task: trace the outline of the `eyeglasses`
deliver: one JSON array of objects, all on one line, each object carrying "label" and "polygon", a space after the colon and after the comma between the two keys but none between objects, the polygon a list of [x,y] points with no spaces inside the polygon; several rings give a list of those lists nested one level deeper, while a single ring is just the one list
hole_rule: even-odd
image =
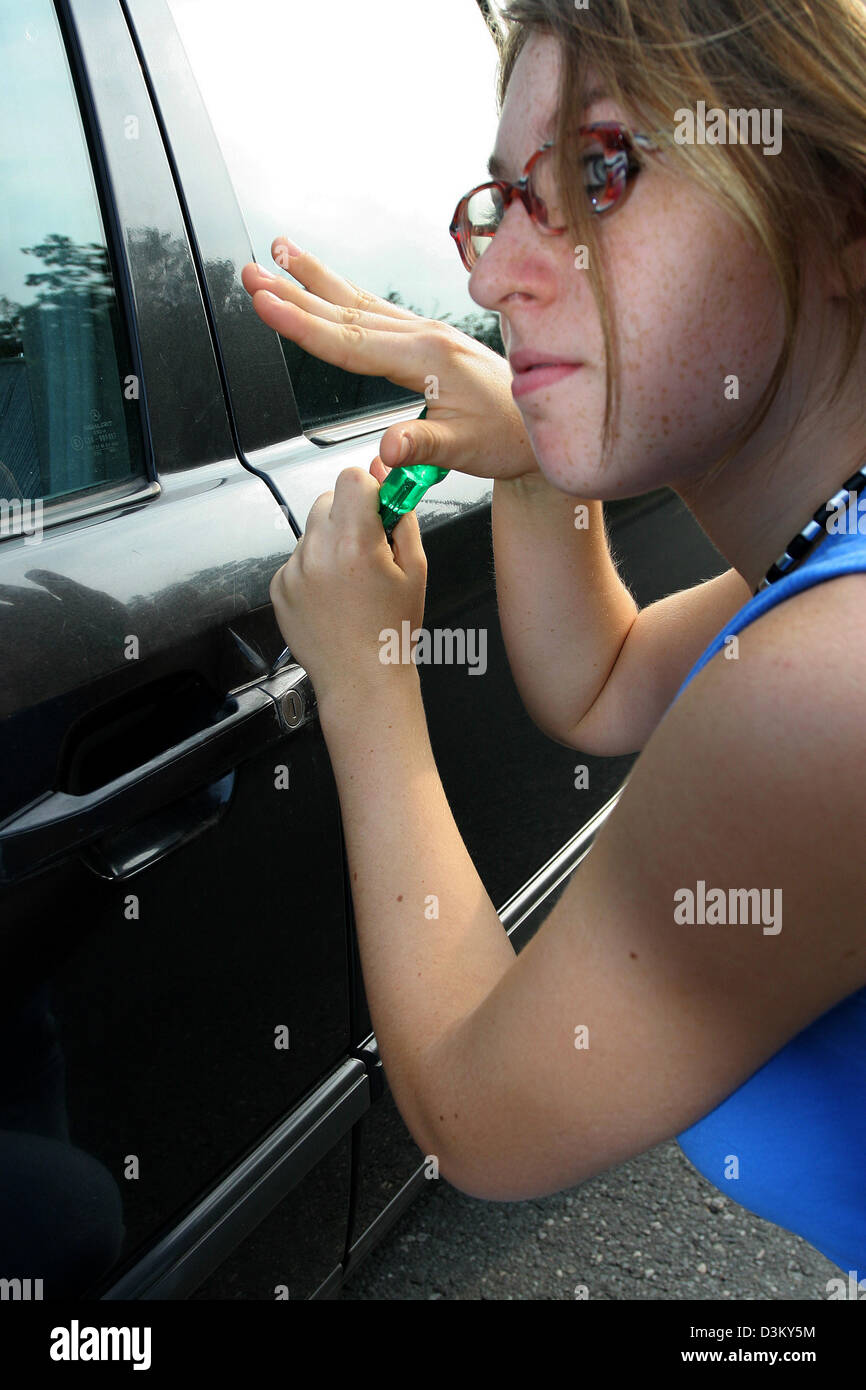
[{"label": "eyeglasses", "polygon": [[[566,219],[555,183],[554,160],[550,157],[556,142],[548,141],[532,154],[517,182],[496,179],[474,188],[459,201],[449,229],[466,269],[470,271],[479,257],[488,247],[512,201],[519,197],[533,221],[544,234],[559,235],[566,230]],[[660,147],[651,136],[628,131],[617,122],[600,122],[578,128],[580,160],[584,170],[584,182],[594,213],[605,214],[620,204],[629,184],[642,166],[635,149],[656,150]]]}]

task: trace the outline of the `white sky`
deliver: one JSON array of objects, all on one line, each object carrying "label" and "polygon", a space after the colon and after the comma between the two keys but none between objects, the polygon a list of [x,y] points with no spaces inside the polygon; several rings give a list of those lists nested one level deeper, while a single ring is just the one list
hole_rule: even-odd
[{"label": "white sky", "polygon": [[168,0],[226,158],[258,259],[273,270],[268,245],[283,232],[341,272],[380,295],[393,288],[425,314],[480,312],[465,290],[468,279],[447,229],[459,196],[484,178],[498,123],[495,104],[496,47],[474,0],[369,0],[365,5],[355,0],[245,0],[241,7],[204,0]]}]

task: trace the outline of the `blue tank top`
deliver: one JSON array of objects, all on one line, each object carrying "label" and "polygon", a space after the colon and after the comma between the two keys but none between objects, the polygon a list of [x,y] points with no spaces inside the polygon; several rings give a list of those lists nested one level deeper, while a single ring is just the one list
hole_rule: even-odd
[{"label": "blue tank top", "polygon": [[[866,991],[865,987],[840,1002],[798,1034],[720,1105],[677,1137],[681,1149],[696,1168],[729,1198],[761,1217],[803,1237],[835,1264],[866,1278]],[[775,605],[810,586],[847,573],[866,571],[866,506],[859,517],[860,533],[851,508],[846,514],[848,530],[832,533],[792,572],[749,600],[702,654],[675,697],[724,645],[725,637],[742,630]]]}]

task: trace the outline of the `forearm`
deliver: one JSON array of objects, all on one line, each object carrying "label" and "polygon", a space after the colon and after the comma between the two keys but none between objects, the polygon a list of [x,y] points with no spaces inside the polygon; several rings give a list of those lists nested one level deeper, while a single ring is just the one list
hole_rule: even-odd
[{"label": "forearm", "polygon": [[514,950],[466,850],[442,789],[429,741],[417,667],[385,668],[382,679],[360,699],[356,690],[320,704],[320,715],[340,797],[356,926],[366,994],[382,1060],[398,1108],[422,1151],[440,1154],[446,1142],[449,1117],[441,1118],[435,1074],[424,1060],[443,1038],[482,1002],[515,960]]},{"label": "forearm", "polygon": [[[601,502],[581,500],[558,491],[540,475],[494,482],[492,514],[497,600],[502,631],[513,675],[526,708],[538,726],[556,738],[577,725],[603,689],[639,610],[617,573],[608,548]],[[575,506],[585,505],[588,512],[586,527],[575,527]]]}]

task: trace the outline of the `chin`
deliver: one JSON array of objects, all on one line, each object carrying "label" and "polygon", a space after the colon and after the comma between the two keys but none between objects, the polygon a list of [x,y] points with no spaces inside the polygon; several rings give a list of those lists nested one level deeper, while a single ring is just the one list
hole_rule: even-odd
[{"label": "chin", "polygon": [[621,441],[619,453],[615,442],[606,462],[601,462],[601,429],[592,432],[592,438],[578,426],[567,427],[549,420],[541,421],[525,420],[540,471],[551,485],[566,494],[577,497],[605,501],[641,496],[662,486],[670,486],[674,470],[667,448],[655,456],[645,448],[633,451],[634,457],[624,457]]},{"label": "chin", "polygon": [[549,427],[541,431],[534,431],[528,426],[534,452],[541,472],[551,485],[566,494],[581,498],[604,500],[628,495],[628,486],[613,461],[602,470],[600,440],[589,446],[582,447],[573,437],[566,442]]}]

